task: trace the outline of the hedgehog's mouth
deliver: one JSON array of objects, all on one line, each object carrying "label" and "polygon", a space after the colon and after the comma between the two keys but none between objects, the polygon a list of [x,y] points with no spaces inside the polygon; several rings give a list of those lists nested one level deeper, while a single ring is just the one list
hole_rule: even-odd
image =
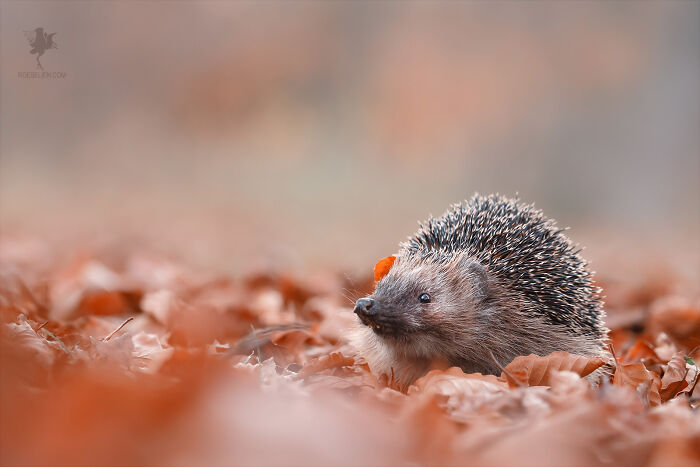
[{"label": "hedgehog's mouth", "polygon": [[374,333],[380,336],[385,336],[392,335],[393,333],[393,329],[386,325],[370,323],[364,323],[371,328]]},{"label": "hedgehog's mouth", "polygon": [[414,331],[411,327],[400,314],[395,313],[391,307],[385,307],[379,302],[371,297],[366,297],[357,300],[354,311],[361,323],[372,329],[374,333],[382,337],[392,337],[397,338]]},{"label": "hedgehog's mouth", "polygon": [[395,338],[400,336],[401,334],[397,332],[395,328],[386,325],[378,324],[370,324],[368,325],[374,333],[381,337],[391,337]]},{"label": "hedgehog's mouth", "polygon": [[370,318],[366,315],[358,314],[358,317],[361,322],[368,327],[376,334],[381,337],[392,338],[398,338],[410,334],[412,330],[403,323],[396,320],[388,319],[387,317],[377,316]]}]

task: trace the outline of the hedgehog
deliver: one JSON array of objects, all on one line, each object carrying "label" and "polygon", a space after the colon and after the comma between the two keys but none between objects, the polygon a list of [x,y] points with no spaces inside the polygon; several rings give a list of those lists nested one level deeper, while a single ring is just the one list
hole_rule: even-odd
[{"label": "hedgehog", "polygon": [[587,263],[580,255],[581,249],[568,238],[560,228],[533,205],[499,195],[482,196],[477,194],[465,202],[453,205],[439,218],[431,217],[420,225],[418,232],[400,245],[398,253],[381,260],[375,266],[375,289],[371,295],[357,300],[354,309],[359,325],[351,340],[374,374],[386,375],[403,388],[436,366],[458,366],[465,372],[500,375],[503,367],[517,356],[530,354],[543,355],[558,351],[587,356],[599,356],[609,360],[601,289],[594,285]]}]

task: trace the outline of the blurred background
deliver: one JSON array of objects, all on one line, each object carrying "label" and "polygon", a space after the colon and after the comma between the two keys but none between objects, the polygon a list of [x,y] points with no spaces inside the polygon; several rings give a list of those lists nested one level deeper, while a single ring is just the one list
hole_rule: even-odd
[{"label": "blurred background", "polygon": [[[234,274],[266,265],[303,270],[319,267],[363,273],[416,229],[416,222],[478,192],[518,195],[571,229],[570,236],[588,247],[586,254],[599,271],[620,257],[651,256],[655,264],[696,275],[700,272],[700,35],[698,2],[357,2],[70,2],[1,2],[0,59],[0,232],[30,234],[62,244],[85,244],[135,239],[174,252],[199,265]],[[18,73],[38,71],[24,32],[38,27],[55,34],[56,50],[48,50],[41,59],[45,72],[65,72],[64,79],[24,79]]]}]

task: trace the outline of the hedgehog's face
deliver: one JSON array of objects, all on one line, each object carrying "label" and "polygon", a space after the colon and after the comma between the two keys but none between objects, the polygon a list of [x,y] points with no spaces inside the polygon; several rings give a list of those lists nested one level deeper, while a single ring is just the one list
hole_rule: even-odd
[{"label": "hedgehog's face", "polygon": [[476,331],[479,325],[481,305],[486,298],[488,289],[486,273],[483,267],[468,258],[456,258],[448,262],[441,262],[428,258],[398,257],[385,275],[378,280],[374,293],[369,297],[358,299],[354,310],[361,322],[372,329],[374,333],[389,342],[423,354],[433,353],[455,334],[463,341],[472,329]]}]

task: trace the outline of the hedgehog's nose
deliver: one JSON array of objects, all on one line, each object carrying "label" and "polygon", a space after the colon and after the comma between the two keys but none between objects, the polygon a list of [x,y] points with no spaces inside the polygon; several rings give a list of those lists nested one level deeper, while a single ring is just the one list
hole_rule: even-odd
[{"label": "hedgehog's nose", "polygon": [[359,311],[358,310],[369,314],[374,313],[371,310],[374,304],[374,300],[370,298],[361,298],[357,300],[355,308],[355,312]]},{"label": "hedgehog's nose", "polygon": [[357,300],[354,311],[358,316],[364,322],[370,318],[374,313],[376,309],[372,309],[374,305],[374,300],[370,298],[361,298]]}]

